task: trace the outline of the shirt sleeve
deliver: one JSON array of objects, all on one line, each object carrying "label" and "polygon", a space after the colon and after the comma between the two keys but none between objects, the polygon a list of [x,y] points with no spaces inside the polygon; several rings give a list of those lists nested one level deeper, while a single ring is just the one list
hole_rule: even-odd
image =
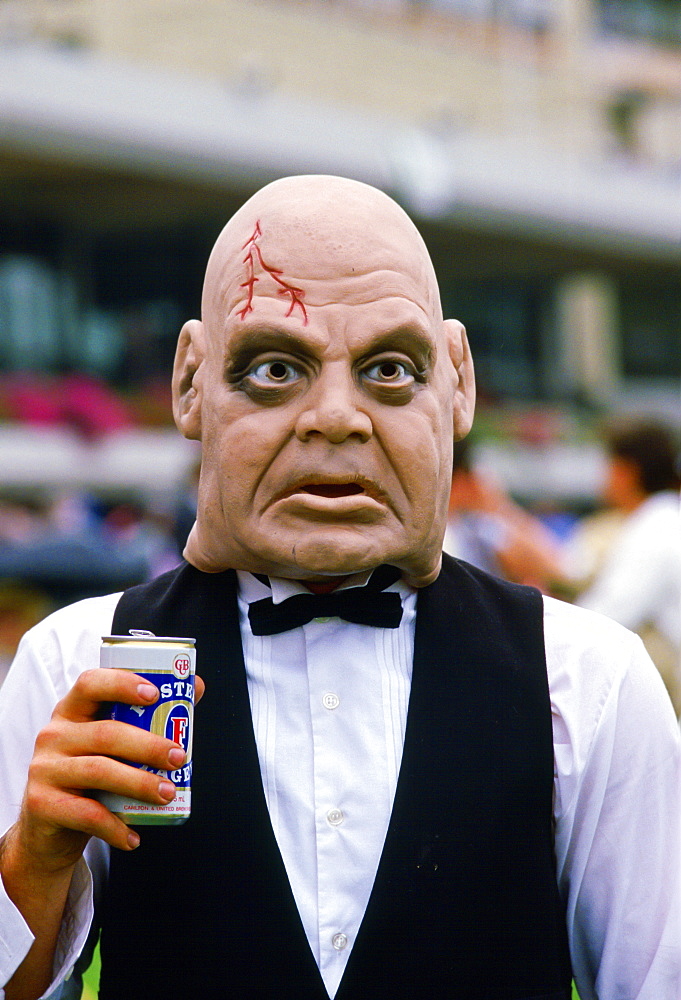
[{"label": "shirt sleeve", "polygon": [[[29,766],[37,733],[48,722],[55,705],[67,692],[81,671],[97,665],[101,636],[108,633],[118,594],[109,597],[84,601],[51,615],[23,637],[8,676],[0,689],[0,789],[0,831],[5,832],[16,820],[23,796]],[[54,979],[46,995],[59,996],[58,987],[70,974],[87,941],[93,918],[93,892],[106,876],[108,849],[98,841],[91,841],[84,858],[75,869],[55,956]],[[0,984],[6,984],[28,953],[34,939],[22,916],[7,895],[0,879]],[[0,1000],[4,997],[4,989],[0,989]]]},{"label": "shirt sleeve", "polygon": [[[74,872],[55,955],[53,981],[45,995],[58,998],[61,994],[58,987],[71,976],[78,957],[85,947],[93,921],[93,879],[88,865],[81,859]],[[3,984],[8,981],[26,956],[33,942],[33,937],[22,916],[7,896],[3,887],[0,893],[0,974]],[[0,989],[0,997],[4,998],[4,989]]]},{"label": "shirt sleeve", "polygon": [[553,715],[556,774],[555,797],[557,874],[565,904],[574,976],[581,1000],[677,1000],[681,994],[681,937],[679,863],[681,858],[680,741],[677,720],[659,675],[637,637],[604,617],[546,599],[547,656]]}]

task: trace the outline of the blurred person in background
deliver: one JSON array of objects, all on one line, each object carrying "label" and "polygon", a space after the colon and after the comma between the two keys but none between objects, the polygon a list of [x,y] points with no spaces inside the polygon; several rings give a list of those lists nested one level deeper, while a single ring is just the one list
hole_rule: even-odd
[{"label": "blurred person in background", "polygon": [[616,422],[606,433],[607,467],[603,496],[605,504],[620,519],[593,580],[575,599],[579,605],[606,615],[639,634],[662,675],[676,709],[677,715],[681,714],[681,525],[679,517],[679,480],[676,445],[671,433],[664,425],[647,418]]},{"label": "blurred person in background", "polygon": [[535,586],[546,593],[551,592],[555,582],[562,574],[560,549],[558,542],[542,522],[515,502],[496,481],[473,466],[469,438],[455,444],[448,521],[443,547],[445,551],[499,577],[515,582]]}]

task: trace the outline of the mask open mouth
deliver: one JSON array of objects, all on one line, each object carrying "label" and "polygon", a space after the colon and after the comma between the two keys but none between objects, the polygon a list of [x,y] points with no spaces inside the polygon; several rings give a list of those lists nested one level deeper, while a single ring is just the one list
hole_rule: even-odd
[{"label": "mask open mouth", "polygon": [[308,493],[317,496],[328,498],[335,498],[356,495],[364,493],[364,489],[359,484],[355,483],[332,484],[329,483],[325,484],[307,484],[299,489],[301,492]]}]

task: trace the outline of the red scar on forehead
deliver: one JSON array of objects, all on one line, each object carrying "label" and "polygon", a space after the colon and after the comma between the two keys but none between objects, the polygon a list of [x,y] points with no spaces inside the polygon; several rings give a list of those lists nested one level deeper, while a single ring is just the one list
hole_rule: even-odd
[{"label": "red scar on forehead", "polygon": [[239,286],[247,289],[247,302],[238,314],[242,320],[253,310],[253,302],[255,285],[262,279],[256,277],[256,262],[266,277],[268,276],[277,284],[277,294],[288,296],[290,304],[286,316],[291,316],[296,306],[300,308],[304,325],[308,320],[304,300],[305,291],[285,281],[282,277],[282,270],[270,266],[264,261],[259,243],[262,233],[259,219],[257,220],[252,234],[242,248],[247,253],[241,261],[246,265],[247,271],[246,280]]}]

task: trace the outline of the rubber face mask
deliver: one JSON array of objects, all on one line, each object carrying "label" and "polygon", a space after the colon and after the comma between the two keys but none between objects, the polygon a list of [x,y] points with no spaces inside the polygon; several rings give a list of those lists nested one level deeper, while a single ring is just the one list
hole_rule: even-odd
[{"label": "rubber face mask", "polygon": [[409,218],[390,198],[370,187],[340,178],[315,176],[288,178],[269,185],[247,202],[224,229],[208,262],[201,318],[185,324],[179,340],[173,383],[176,422],[184,434],[203,442],[197,521],[184,554],[198,569],[213,572],[232,567],[308,581],[350,574],[386,563],[399,567],[408,581],[420,587],[437,577],[446,522],[453,441],[469,432],[474,402],[473,370],[463,327],[455,321],[443,321],[435,276],[425,245]]}]

